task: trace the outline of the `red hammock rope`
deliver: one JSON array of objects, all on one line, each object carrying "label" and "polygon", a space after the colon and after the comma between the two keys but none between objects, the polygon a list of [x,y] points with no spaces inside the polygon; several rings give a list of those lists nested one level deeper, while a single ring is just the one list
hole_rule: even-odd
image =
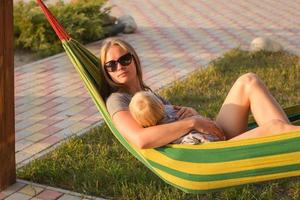
[{"label": "red hammock rope", "polygon": [[37,2],[40,6],[42,9],[42,10],[47,18],[47,19],[56,33],[60,40],[62,41],[70,39],[70,37],[56,19],[45,5],[42,0],[37,0]]}]

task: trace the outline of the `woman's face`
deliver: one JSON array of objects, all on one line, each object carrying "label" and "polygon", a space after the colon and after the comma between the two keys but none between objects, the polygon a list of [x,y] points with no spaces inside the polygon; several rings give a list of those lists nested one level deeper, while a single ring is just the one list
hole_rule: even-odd
[{"label": "woman's face", "polygon": [[133,56],[119,46],[117,45],[112,45],[107,52],[106,57],[105,65],[104,65],[107,72],[115,83],[123,84],[125,85],[129,85],[134,82],[137,78],[137,73],[135,64]]}]

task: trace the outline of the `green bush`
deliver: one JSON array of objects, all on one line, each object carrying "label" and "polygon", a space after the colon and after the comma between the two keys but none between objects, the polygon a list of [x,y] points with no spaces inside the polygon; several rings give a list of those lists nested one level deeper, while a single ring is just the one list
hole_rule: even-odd
[{"label": "green bush", "polygon": [[[71,3],[65,4],[61,2],[49,6],[49,8],[53,14],[72,37],[81,42],[84,43],[95,41],[104,37],[105,33],[104,25],[112,23],[113,18],[109,16],[110,8],[100,11],[101,8],[106,1],[107,0],[96,0],[92,1],[86,0],[76,0]],[[15,47],[19,49],[27,49],[36,53],[40,57],[49,56],[62,51],[61,43],[48,22],[47,21],[39,6],[33,1],[26,3],[20,2],[14,6],[14,27]]]}]

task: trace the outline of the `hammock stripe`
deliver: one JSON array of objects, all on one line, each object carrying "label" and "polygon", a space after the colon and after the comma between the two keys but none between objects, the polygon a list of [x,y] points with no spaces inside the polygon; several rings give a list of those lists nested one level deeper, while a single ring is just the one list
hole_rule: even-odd
[{"label": "hammock stripe", "polygon": [[236,172],[226,173],[223,172],[219,174],[215,174],[214,176],[209,175],[211,174],[206,175],[192,174],[188,174],[184,172],[174,170],[167,167],[158,163],[157,163],[150,161],[151,165],[157,169],[168,172],[168,173],[180,178],[193,181],[212,181],[217,180],[232,179],[244,177],[249,177],[255,175],[260,175],[276,173],[296,170],[300,170],[300,164],[298,163],[289,165],[285,165],[276,167],[270,167],[258,169],[253,169]]},{"label": "hammock stripe", "polygon": [[[201,145],[169,145],[154,149],[141,150],[130,144],[126,140],[118,131],[114,125],[108,113],[104,102],[102,96],[106,86],[103,81],[104,77],[99,66],[98,58],[91,53],[83,46],[69,36],[41,0],[37,0],[48,20],[59,37],[66,52],[83,81],[100,113],[113,134],[126,149],[153,172],[167,183],[183,191],[191,193],[197,193],[220,190],[229,187],[258,182],[300,175],[300,131],[281,134],[259,138],[247,139],[236,141],[224,141],[209,143]],[[284,109],[293,123],[300,125],[300,104]],[[253,119],[249,122],[249,129],[257,127]]]},{"label": "hammock stripe", "polygon": [[[246,171],[249,170],[257,169],[258,164],[260,168],[282,166],[280,165],[296,164],[300,163],[299,159],[300,153],[287,153],[289,154],[272,155],[274,156],[256,158],[252,159],[238,160],[230,162],[206,163],[194,163],[182,162],[170,159],[167,157],[165,157],[166,161],[162,161],[160,155],[156,155],[161,159],[150,160],[149,161],[155,162],[155,161],[161,165],[168,166],[172,169],[182,172],[194,174],[211,175],[222,173],[229,173],[236,172],[237,169],[241,170],[242,169]],[[222,169],[222,171],[218,170]],[[188,165],[188,170],[187,168]]]},{"label": "hammock stripe", "polygon": [[[300,149],[300,145],[296,145],[300,143],[300,138],[293,138],[285,140],[278,141],[274,141],[266,143],[261,144],[247,145],[236,147],[228,147],[220,149],[183,149],[169,148],[157,149],[160,153],[167,156],[171,158],[178,158],[182,154],[186,155],[184,156],[181,161],[188,162],[200,163],[204,162],[208,163],[217,162],[225,162],[256,157],[260,157],[276,154],[299,151]],[[278,145],[284,146],[284,148],[277,148]],[[169,155],[168,151],[172,151],[172,154]],[[254,153],[249,154],[249,151],[254,151]],[[210,154],[212,156],[206,156]],[[202,145],[207,145],[206,143]],[[220,143],[224,143],[223,141]]]},{"label": "hammock stripe", "polygon": [[[272,138],[272,142],[279,141],[288,139],[297,138],[299,134],[297,133],[299,132],[290,132],[289,134],[279,135],[268,136],[259,138],[253,138],[245,140],[242,140],[243,141],[241,144],[241,140],[225,141],[227,142],[225,143],[219,142],[215,142],[211,143],[208,145],[199,145],[201,146],[195,145],[180,145],[172,144],[165,146],[167,147],[179,149],[204,149],[202,150],[209,149],[216,149],[230,147],[239,147],[248,145],[261,144],[266,142],[270,142],[270,137]],[[300,106],[298,107],[299,111],[296,111],[300,113]],[[294,124],[295,126],[295,122],[291,122]]]}]

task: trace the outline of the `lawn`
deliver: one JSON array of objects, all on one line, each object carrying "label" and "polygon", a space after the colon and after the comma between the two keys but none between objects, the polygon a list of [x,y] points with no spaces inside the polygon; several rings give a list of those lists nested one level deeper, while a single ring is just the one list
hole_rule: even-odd
[{"label": "lawn", "polygon": [[[86,194],[113,199],[213,199],[300,199],[300,177],[289,178],[231,188],[217,192],[202,194],[187,194],[166,184],[155,175],[125,150],[114,137],[106,125],[95,128],[82,136],[71,138],[54,151],[18,170],[17,174],[20,178],[40,183],[63,188]],[[252,53],[238,49],[232,49],[221,57],[211,62],[205,69],[201,69],[181,81],[174,83],[169,87],[158,92],[174,104],[194,107],[202,115],[213,118],[215,117],[225,97],[235,80],[242,74],[249,72],[253,72],[259,75],[282,106],[286,107],[300,103],[300,57],[284,52],[275,53],[263,52]]]}]

